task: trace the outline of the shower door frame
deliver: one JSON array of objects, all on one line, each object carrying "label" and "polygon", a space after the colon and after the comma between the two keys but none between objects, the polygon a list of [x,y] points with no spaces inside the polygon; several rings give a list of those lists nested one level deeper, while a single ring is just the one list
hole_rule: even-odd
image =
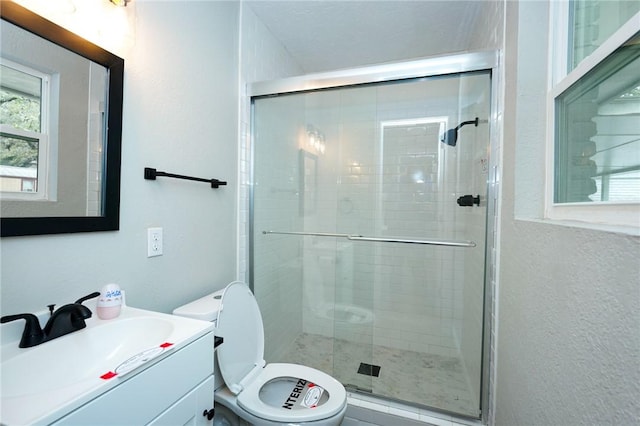
[{"label": "shower door frame", "polygon": [[[489,130],[489,168],[487,178],[487,196],[486,229],[482,353],[482,365],[480,395],[480,418],[484,424],[488,423],[493,404],[495,368],[492,358],[496,356],[492,349],[494,304],[494,297],[497,280],[496,249],[498,243],[497,234],[499,226],[499,179],[501,167],[499,155],[501,142],[500,120],[502,107],[500,62],[500,51],[481,51],[475,52],[433,57],[423,59],[305,75],[269,81],[251,83],[247,85],[247,96],[250,100],[251,127],[253,130],[254,110],[254,99],[285,94],[290,94],[368,84],[389,82],[479,71],[490,71],[491,92]],[[254,291],[253,274],[253,234],[254,197],[253,188],[254,174],[253,148],[255,144],[253,131],[251,131],[249,143],[250,147],[248,196],[249,200],[248,232],[249,240],[248,279],[250,287]]]}]

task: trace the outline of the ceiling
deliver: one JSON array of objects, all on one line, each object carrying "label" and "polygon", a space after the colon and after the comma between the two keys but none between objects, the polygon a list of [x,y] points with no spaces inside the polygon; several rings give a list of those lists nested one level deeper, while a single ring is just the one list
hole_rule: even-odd
[{"label": "ceiling", "polygon": [[473,27],[484,1],[449,0],[445,1],[427,0],[371,1],[347,0],[310,0],[288,1],[259,0],[246,2],[257,16],[283,45],[305,73],[328,71],[463,51],[469,46]]}]

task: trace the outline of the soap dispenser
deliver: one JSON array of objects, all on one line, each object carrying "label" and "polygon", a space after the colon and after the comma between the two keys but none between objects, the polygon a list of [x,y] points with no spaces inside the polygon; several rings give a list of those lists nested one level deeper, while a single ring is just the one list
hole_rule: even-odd
[{"label": "soap dispenser", "polygon": [[119,286],[116,284],[111,283],[106,285],[101,289],[99,298],[97,302],[97,314],[100,319],[106,320],[118,317],[120,313],[122,304],[122,292]]}]

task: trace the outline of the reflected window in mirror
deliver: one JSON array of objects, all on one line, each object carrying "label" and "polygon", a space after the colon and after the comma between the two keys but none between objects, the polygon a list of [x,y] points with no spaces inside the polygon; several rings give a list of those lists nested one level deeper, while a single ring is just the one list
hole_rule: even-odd
[{"label": "reflected window in mirror", "polygon": [[28,67],[0,58],[0,189],[2,200],[15,199],[38,200],[47,198],[47,170],[53,161],[49,157],[49,136],[50,98],[49,87],[50,76]]},{"label": "reflected window in mirror", "polygon": [[3,202],[2,217],[79,216],[102,216],[102,179],[107,81],[106,68],[35,36],[24,34],[21,29],[8,25],[2,30],[10,42],[3,43],[1,84],[2,88],[0,129],[3,143],[0,147],[0,198]]}]

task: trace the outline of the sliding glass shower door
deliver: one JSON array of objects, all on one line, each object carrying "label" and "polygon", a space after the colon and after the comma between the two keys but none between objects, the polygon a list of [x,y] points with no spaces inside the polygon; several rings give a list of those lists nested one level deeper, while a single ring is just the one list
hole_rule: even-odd
[{"label": "sliding glass shower door", "polygon": [[490,73],[482,71],[253,98],[253,184],[251,226],[251,282],[264,317],[267,362],[284,361],[309,365],[329,373],[351,389],[385,398],[475,417],[479,415],[481,389],[487,181],[489,158]]}]

